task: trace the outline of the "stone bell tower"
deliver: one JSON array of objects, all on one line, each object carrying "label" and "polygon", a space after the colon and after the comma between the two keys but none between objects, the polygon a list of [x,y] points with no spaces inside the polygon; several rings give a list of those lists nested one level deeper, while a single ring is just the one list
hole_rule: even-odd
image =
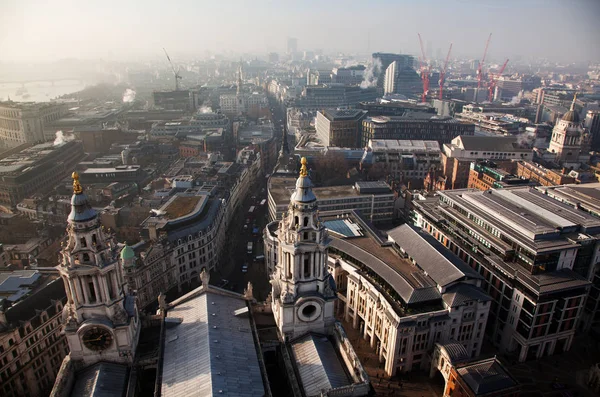
[{"label": "stone bell tower", "polygon": [[278,249],[275,270],[271,276],[272,292],[272,308],[277,326],[283,339],[288,340],[309,332],[329,333],[335,321],[334,314],[335,284],[327,269],[327,249],[330,241],[325,227],[319,220],[317,208],[317,199],[312,191],[312,183],[308,175],[306,158],[302,158],[302,166],[295,190],[291,197],[288,211],[280,222],[277,231]]},{"label": "stone bell tower", "polygon": [[67,229],[68,237],[60,252],[61,262],[57,268],[64,282],[68,301],[63,310],[64,330],[70,349],[70,355],[73,360],[83,360],[85,367],[99,361],[131,363],[135,352],[140,328],[139,317],[134,298],[128,291],[123,275],[122,265],[119,261],[119,248],[113,236],[106,232],[101,224],[97,213],[91,206],[79,182],[79,175],[73,172],[73,193]]}]

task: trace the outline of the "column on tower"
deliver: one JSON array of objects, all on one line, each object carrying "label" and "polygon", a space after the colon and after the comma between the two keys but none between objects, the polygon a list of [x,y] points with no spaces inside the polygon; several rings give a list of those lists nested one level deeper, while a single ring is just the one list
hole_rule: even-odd
[{"label": "column on tower", "polygon": [[111,280],[113,287],[114,295],[116,299],[119,295],[119,286],[117,280],[117,274],[118,270],[115,272],[111,272]]},{"label": "column on tower", "polygon": [[82,288],[85,303],[87,304],[91,303],[88,288],[88,286],[86,282],[86,276],[82,276],[75,279],[79,282],[80,286],[81,290]]},{"label": "column on tower", "polygon": [[74,280],[71,278],[63,278],[66,282],[67,283],[69,288],[70,294],[68,292],[67,296],[73,297],[72,298],[73,303],[77,306],[81,304],[82,303],[81,298],[81,293],[76,290],[76,286]]},{"label": "column on tower", "polygon": [[95,276],[91,276],[93,288],[94,288],[95,302],[97,302],[101,301],[101,294],[100,289],[98,283],[97,277]]},{"label": "column on tower", "polygon": [[108,274],[106,275],[100,275],[99,278],[102,289],[104,296],[104,302],[109,302],[111,299],[108,288],[107,279]]}]

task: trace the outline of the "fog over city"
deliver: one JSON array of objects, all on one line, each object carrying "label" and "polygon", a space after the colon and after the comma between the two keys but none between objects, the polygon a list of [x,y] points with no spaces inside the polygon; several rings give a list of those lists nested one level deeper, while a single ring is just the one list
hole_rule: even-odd
[{"label": "fog over city", "polygon": [[449,42],[455,42],[454,55],[474,58],[481,53],[487,31],[495,33],[489,55],[490,59],[505,57],[531,59],[542,57],[558,61],[597,61],[600,57],[600,48],[597,44],[600,28],[597,19],[600,14],[600,2],[596,0],[502,0],[360,1],[352,0],[314,1],[256,1],[234,0],[225,1],[185,0],[172,2],[140,0],[121,1],[113,0],[83,2],[72,0],[41,1],[31,0],[4,0],[0,5],[0,62],[37,61],[52,61],[63,58],[126,60],[152,59],[163,56],[160,49],[165,46],[177,57],[200,57],[213,53],[258,54],[283,50],[286,36],[298,37],[299,49],[321,49],[328,52],[344,51],[358,53],[381,51],[418,54],[419,49],[415,34],[420,31],[432,49],[445,48]]},{"label": "fog over city", "polygon": [[600,0],[0,0],[0,397],[148,396],[329,397],[549,397],[600,397]]}]

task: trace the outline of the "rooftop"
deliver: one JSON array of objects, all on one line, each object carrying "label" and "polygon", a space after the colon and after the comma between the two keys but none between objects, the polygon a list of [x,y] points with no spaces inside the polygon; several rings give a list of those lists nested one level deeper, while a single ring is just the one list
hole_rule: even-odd
[{"label": "rooftop", "polygon": [[[359,189],[357,189],[357,185],[344,185],[321,187],[313,187],[312,190],[318,200],[324,200],[341,199],[351,197],[357,197],[361,196],[361,190],[365,194],[391,194],[391,188],[384,182],[377,181],[373,182],[360,182]],[[273,198],[277,205],[287,205],[294,190],[297,177],[278,176],[276,175],[270,178],[269,185],[269,193]],[[369,188],[376,188],[378,191],[371,192]]]},{"label": "rooftop", "polygon": [[126,365],[104,362],[99,362],[83,370],[77,374],[70,395],[73,397],[110,397],[123,395],[128,381],[128,368]]},{"label": "rooftop", "polygon": [[386,140],[375,139],[369,141],[369,147],[374,151],[394,151],[412,153],[417,152],[440,153],[440,146],[438,141],[412,140]]},{"label": "rooftop", "polygon": [[450,198],[456,205],[481,218],[486,222],[501,230],[506,235],[519,235],[524,243],[534,251],[546,249],[557,249],[558,245],[570,246],[574,244],[567,240],[567,234],[577,232],[600,233],[600,219],[575,208],[559,202],[530,187],[519,187],[487,191],[457,190],[440,192],[441,196]]},{"label": "rooftop", "polygon": [[218,293],[210,291],[191,293],[174,302],[167,312],[167,319],[182,320],[180,324],[166,328],[161,395],[165,397],[191,395],[209,396],[222,394],[232,396],[263,396],[265,389],[258,359],[258,354],[252,332],[251,319],[247,314],[235,314],[239,309],[247,309],[247,302],[240,296],[235,296],[231,293]]},{"label": "rooftop", "polygon": [[325,109],[322,113],[325,117],[331,121],[344,120],[357,120],[366,114],[366,111],[357,109]]},{"label": "rooftop", "polygon": [[32,146],[24,149],[16,153],[0,158],[0,175],[7,175],[14,174],[19,175],[34,169],[56,155],[77,145],[77,142],[66,142],[55,146],[52,141]]},{"label": "rooftop", "polygon": [[179,218],[192,212],[196,207],[202,196],[176,196],[172,201],[171,199],[165,208],[164,207],[165,215],[170,219],[174,219]]},{"label": "rooftop", "polygon": [[443,287],[455,282],[467,279],[481,279],[482,277],[449,250],[432,237],[407,224],[404,224],[388,232],[388,238],[400,247],[400,250],[406,253],[417,265],[421,269],[439,285]]},{"label": "rooftop", "polygon": [[304,391],[307,396],[316,396],[321,395],[321,392],[352,384],[352,381],[347,374],[331,341],[325,336],[313,334],[307,334],[290,344]]},{"label": "rooftop", "polygon": [[477,151],[512,152],[517,151],[530,152],[531,149],[520,145],[517,136],[473,136],[461,135],[453,140],[452,146],[456,142],[461,149],[472,151]]},{"label": "rooftop", "polygon": [[484,395],[490,393],[498,392],[518,386],[518,381],[510,375],[510,374],[500,363],[495,357],[485,360],[483,360],[468,364],[458,368],[457,372],[475,395]]}]

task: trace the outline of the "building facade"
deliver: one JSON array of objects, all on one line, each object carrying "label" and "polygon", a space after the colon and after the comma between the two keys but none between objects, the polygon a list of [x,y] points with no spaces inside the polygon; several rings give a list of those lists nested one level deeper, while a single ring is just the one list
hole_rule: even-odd
[{"label": "building facade", "polygon": [[[394,208],[396,200],[396,196],[389,185],[381,180],[372,182],[357,182],[353,185],[349,185],[313,188],[313,192],[317,195],[320,210],[324,211],[339,210],[358,210],[364,216],[374,222],[390,222],[394,217]],[[289,190],[294,186],[295,178],[283,176],[273,176],[268,180],[267,197],[269,209],[269,220],[281,219],[289,205]]]},{"label": "building facade", "polygon": [[600,226],[600,220],[584,212],[560,203],[531,188],[512,188],[486,191],[459,190],[440,192],[438,198],[413,203],[415,224],[430,234],[465,261],[483,277],[487,292],[493,298],[487,330],[492,343],[519,361],[535,359],[569,350],[578,325],[583,317],[586,298],[600,258],[600,247],[597,236]]},{"label": "building facade", "polygon": [[361,161],[361,168],[377,167],[380,166],[384,169],[386,175],[391,175],[394,179],[404,182],[424,179],[429,171],[441,169],[441,155],[439,143],[437,141],[383,140],[370,140]]},{"label": "building facade", "polygon": [[318,111],[316,119],[316,130],[317,136],[324,146],[335,146],[349,148],[353,148],[360,147],[361,129],[362,120],[366,115],[366,111],[360,110],[341,110],[327,109],[329,110]]},{"label": "building facade", "polygon": [[[0,274],[4,282],[14,276],[23,280],[35,278],[38,286],[29,291],[30,295],[21,296],[10,305],[4,295],[0,301],[0,394],[7,397],[18,396],[40,397],[47,395],[51,389],[63,358],[69,353],[67,342],[62,333],[62,310],[67,298],[62,280],[42,275],[35,270]],[[19,290],[23,289],[23,283],[19,283]],[[2,290],[2,296],[8,291]]]},{"label": "building facade", "polygon": [[49,103],[26,103],[0,102],[0,148],[12,148],[27,143],[32,144],[45,142],[44,130],[48,125],[64,116],[67,112],[67,105],[63,104]]},{"label": "building facade", "polygon": [[444,118],[436,117],[408,117],[378,116],[376,117],[366,117],[362,122],[362,132],[361,147],[367,147],[369,140],[375,139],[378,140],[384,139],[405,140],[433,140],[437,141],[441,144],[448,143],[453,139],[460,135],[473,135],[476,127],[470,123],[463,123],[449,117]]},{"label": "building facade", "polygon": [[25,198],[35,193],[47,192],[60,183],[84,156],[83,149],[81,143],[76,141],[71,141],[56,145],[49,143],[39,144],[9,155],[3,158],[0,167],[0,176],[2,180],[0,187],[0,204],[9,207],[14,206]]},{"label": "building facade", "polygon": [[471,136],[461,136],[454,139],[449,143],[442,146],[442,167],[446,189],[455,189],[464,188],[468,185],[471,163],[479,161],[492,161],[497,167],[504,168],[512,168],[512,161],[530,160],[534,157],[531,148],[520,144],[517,137],[493,137]]}]

